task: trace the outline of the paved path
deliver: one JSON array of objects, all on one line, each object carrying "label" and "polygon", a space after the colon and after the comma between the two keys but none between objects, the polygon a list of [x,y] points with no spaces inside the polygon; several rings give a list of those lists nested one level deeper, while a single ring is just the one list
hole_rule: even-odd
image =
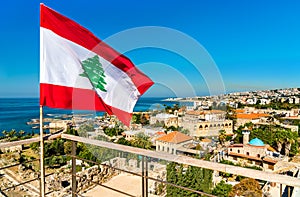
[{"label": "paved path", "polygon": [[[111,179],[107,182],[102,185],[105,185],[111,187],[134,196],[142,196],[142,178],[140,177],[127,174],[119,174]],[[105,196],[106,197],[127,197],[129,196],[100,186],[97,186],[95,187],[84,194],[81,194],[85,197]],[[152,197],[158,197],[155,195],[150,194],[147,196]]]}]

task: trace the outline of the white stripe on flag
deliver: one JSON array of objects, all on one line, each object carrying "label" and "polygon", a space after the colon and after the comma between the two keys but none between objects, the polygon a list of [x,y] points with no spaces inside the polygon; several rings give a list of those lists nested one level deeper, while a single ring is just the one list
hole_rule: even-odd
[{"label": "white stripe on flag", "polygon": [[[93,89],[93,88],[88,78],[80,76],[79,75],[83,73],[81,62],[86,59],[98,55],[93,52],[56,34],[50,30],[41,27],[40,30],[43,34],[43,38],[42,42],[44,47],[42,56],[42,60],[40,74],[40,83],[50,84],[71,87],[86,89]],[[96,89],[98,94],[106,104],[130,113],[132,112],[135,104],[140,94],[138,90],[128,75],[118,68],[113,65],[102,57],[98,56],[99,58],[105,73],[105,78],[106,84],[105,88],[107,92]]]}]

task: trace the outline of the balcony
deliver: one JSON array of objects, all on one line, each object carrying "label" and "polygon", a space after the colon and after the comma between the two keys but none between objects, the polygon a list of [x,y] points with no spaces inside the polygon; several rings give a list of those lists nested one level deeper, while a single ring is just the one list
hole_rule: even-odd
[{"label": "balcony", "polygon": [[[2,163],[0,168],[2,183],[0,186],[2,196],[87,196],[141,196],[145,197],[150,196],[166,196],[166,186],[188,191],[199,196],[215,196],[203,191],[197,191],[190,188],[168,182],[166,176],[166,165],[171,162],[175,162],[184,166],[183,174],[188,167],[191,166],[212,170],[214,179],[218,179],[218,172],[228,173],[234,175],[238,175],[263,181],[262,189],[265,193],[273,197],[280,196],[295,196],[300,187],[300,179],[296,177],[249,169],[207,161],[179,155],[174,155],[122,145],[60,133],[43,137],[45,141],[52,140],[60,138],[71,142],[71,154],[62,156],[71,159],[65,167],[56,169],[46,170],[45,179],[38,168],[34,170],[30,176],[17,176],[12,172],[17,169],[21,169],[24,164],[32,163],[32,166],[40,166],[41,161],[37,158],[33,158],[25,162],[16,158],[14,162]],[[89,147],[92,153],[97,155],[101,162],[81,158],[76,152],[77,144],[82,143]],[[39,142],[39,138],[32,138],[30,139],[12,142],[0,143],[0,149],[28,145],[34,142]],[[79,167],[84,163],[93,167]],[[18,154],[22,155],[22,151]]]}]

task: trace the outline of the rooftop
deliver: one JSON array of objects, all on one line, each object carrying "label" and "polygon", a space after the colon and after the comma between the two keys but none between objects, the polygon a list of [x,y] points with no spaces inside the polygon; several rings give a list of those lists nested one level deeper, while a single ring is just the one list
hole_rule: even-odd
[{"label": "rooftop", "polygon": [[265,145],[262,140],[258,139],[259,138],[255,138],[251,140],[250,140],[249,144],[253,146],[264,146]]},{"label": "rooftop", "polygon": [[162,119],[173,118],[178,117],[172,114],[161,113],[159,114],[158,114],[154,117]]},{"label": "rooftop", "polygon": [[268,114],[264,114],[252,113],[248,114],[240,113],[241,114],[236,114],[236,118],[241,119],[257,119],[262,117],[266,117],[270,116]]},{"label": "rooftop", "polygon": [[161,141],[173,143],[177,144],[180,143],[187,141],[192,140],[192,137],[189,136],[177,131],[174,131],[170,133],[157,139],[157,141]]}]

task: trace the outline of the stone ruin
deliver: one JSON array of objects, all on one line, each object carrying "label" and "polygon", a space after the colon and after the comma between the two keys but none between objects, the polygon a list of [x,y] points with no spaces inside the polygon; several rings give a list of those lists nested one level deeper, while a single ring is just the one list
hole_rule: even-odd
[{"label": "stone ruin", "polygon": [[[120,173],[120,171],[112,169],[111,167],[117,168],[141,174],[142,168],[142,162],[135,159],[129,159],[117,157],[102,163],[104,165],[96,165],[77,173],[76,181],[77,187],[77,192],[83,193],[91,189],[96,186],[94,183],[102,184],[106,182],[112,178]],[[51,191],[54,190],[55,192],[51,193],[50,196],[57,197],[61,197],[66,196],[71,193],[71,168],[61,168],[60,171],[46,178],[46,183],[47,191]],[[166,179],[166,167],[165,165],[150,161],[148,164],[148,175],[154,178],[165,181]],[[156,193],[160,182],[149,180],[148,184],[150,193]]]},{"label": "stone ruin", "polygon": [[31,179],[38,178],[39,176],[39,172],[34,171],[32,168],[29,168],[24,165],[25,164],[20,164],[22,165],[19,165],[18,169],[18,173],[22,179],[26,180]]},{"label": "stone ruin", "polygon": [[[98,165],[100,166],[96,165],[79,172],[77,172],[76,180],[77,188],[77,192],[80,193],[87,191],[95,186],[94,182],[95,183],[100,184],[104,183],[111,178],[117,174],[118,173],[114,170],[106,166]],[[54,190],[56,192],[54,192],[49,196],[61,197],[66,196],[66,195],[71,193],[71,180],[72,178],[71,173],[71,169],[66,169],[66,168],[60,172],[56,173],[48,178],[46,180],[46,186],[48,191],[50,191]]]}]

